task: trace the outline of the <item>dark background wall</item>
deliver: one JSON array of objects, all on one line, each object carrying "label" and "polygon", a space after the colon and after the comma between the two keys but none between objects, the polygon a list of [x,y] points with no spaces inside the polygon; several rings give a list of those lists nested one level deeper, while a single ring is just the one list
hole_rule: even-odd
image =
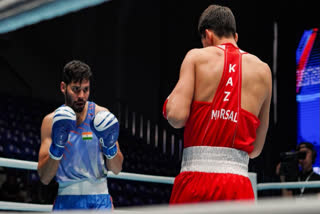
[{"label": "dark background wall", "polygon": [[275,108],[272,102],[270,121],[270,126],[264,150],[260,157],[251,161],[252,168],[268,175],[272,173],[277,162],[279,153],[293,148],[296,142],[295,65],[295,51],[298,40],[305,28],[310,28],[319,26],[314,2],[307,0],[302,2],[294,1],[221,1],[178,1],[116,0],[95,7],[89,8],[5,34],[0,35],[0,65],[2,77],[0,91],[12,95],[19,95],[51,101],[63,102],[63,97],[59,90],[60,74],[64,64],[73,59],[81,59],[90,65],[94,73],[94,79],[91,97],[95,102],[112,110],[117,102],[128,105],[131,111],[138,112],[163,127],[171,129],[161,115],[162,104],[175,85],[178,79],[180,65],[187,51],[193,48],[200,48],[201,44],[196,30],[198,19],[202,11],[211,3],[221,4],[231,8],[237,20],[237,30],[239,34],[239,47],[257,56],[273,69],[273,48],[274,22],[278,23],[278,44],[277,75],[272,77],[277,79],[277,122],[273,120]]}]

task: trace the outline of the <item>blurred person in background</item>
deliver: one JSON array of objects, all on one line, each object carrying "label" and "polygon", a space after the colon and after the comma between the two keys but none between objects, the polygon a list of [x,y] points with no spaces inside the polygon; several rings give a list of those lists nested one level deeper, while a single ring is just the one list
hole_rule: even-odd
[{"label": "blurred person in background", "polygon": [[[313,169],[313,165],[315,162],[317,154],[313,144],[309,142],[301,142],[297,147],[295,152],[286,152],[281,154],[281,162],[277,165],[276,172],[279,177],[281,182],[291,182],[296,181],[303,182],[316,181],[320,181],[320,175],[316,173]],[[309,195],[316,194],[320,193],[320,187],[316,188],[311,188],[289,189],[282,189],[282,195],[291,197],[294,196],[304,196]]]}]

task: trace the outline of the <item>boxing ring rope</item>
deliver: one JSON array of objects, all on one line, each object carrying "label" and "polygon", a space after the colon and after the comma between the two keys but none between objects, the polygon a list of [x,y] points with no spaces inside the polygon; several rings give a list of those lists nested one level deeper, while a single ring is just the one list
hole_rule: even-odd
[{"label": "boxing ring rope", "polygon": [[[108,172],[108,178],[122,179],[129,180],[146,182],[150,182],[168,184],[173,184],[174,180],[174,177],[158,176],[139,174],[133,173],[121,172],[117,175],[113,174],[112,172]],[[320,187],[320,181],[312,181],[308,182],[298,182],[264,183],[256,184],[255,188],[253,183],[253,188],[258,191],[276,189],[280,189],[287,188],[285,189],[308,188],[313,188]],[[26,203],[10,202],[0,201],[0,210],[28,211],[37,211],[50,212],[52,209],[52,205],[45,205]],[[23,169],[33,170],[37,170],[37,162],[28,161],[20,160],[5,158],[0,158],[0,167],[5,167]]]},{"label": "boxing ring rope", "polygon": [[0,210],[4,210],[19,211],[28,211],[45,212],[51,212],[52,210],[53,205],[48,205],[36,204],[26,203],[14,202],[0,201]]},{"label": "boxing ring rope", "polygon": [[[132,173],[122,172],[116,175],[109,171],[108,174],[108,178],[111,178],[129,180],[147,182],[161,183],[166,184],[173,184],[174,180],[174,177],[160,176],[149,175]],[[320,187],[320,181],[310,181],[308,182],[282,182],[278,183],[274,182],[270,183],[263,183],[257,184],[257,191],[276,189],[280,189],[284,188],[288,189],[303,188],[315,188]],[[5,158],[0,158],[0,166],[4,167],[24,169],[37,170],[37,162],[28,161],[20,160]]]},{"label": "boxing ring rope", "polygon": [[[116,175],[109,171],[108,174],[108,178],[112,178],[130,180],[146,182],[150,182],[168,184],[173,184],[174,180],[174,177],[158,176],[140,174],[132,173],[121,172],[117,175]],[[12,168],[26,169],[31,170],[37,170],[37,162],[27,161],[12,159],[4,158],[0,158],[0,166]]]}]

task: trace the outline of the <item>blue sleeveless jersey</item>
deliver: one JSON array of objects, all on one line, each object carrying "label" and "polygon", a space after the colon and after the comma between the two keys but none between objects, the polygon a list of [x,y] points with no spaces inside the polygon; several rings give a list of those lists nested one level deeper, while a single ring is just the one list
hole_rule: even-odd
[{"label": "blue sleeveless jersey", "polygon": [[77,125],[76,130],[72,130],[69,135],[69,140],[65,147],[65,151],[61,160],[58,170],[56,174],[56,181],[61,185],[69,185],[69,184],[86,180],[95,181],[107,176],[106,175],[107,171],[101,148],[97,137],[91,129],[90,124],[95,114],[95,103],[88,101],[88,108],[86,118],[80,125]]}]

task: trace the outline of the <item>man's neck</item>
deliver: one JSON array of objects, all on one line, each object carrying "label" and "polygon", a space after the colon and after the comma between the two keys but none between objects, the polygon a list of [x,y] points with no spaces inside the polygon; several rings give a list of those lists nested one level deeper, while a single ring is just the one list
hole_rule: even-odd
[{"label": "man's neck", "polygon": [[236,42],[235,39],[231,38],[220,38],[222,39],[218,39],[214,41],[214,46],[221,45],[221,44],[230,43],[234,45],[236,47],[238,47]]},{"label": "man's neck", "polygon": [[88,102],[86,102],[84,109],[83,108],[82,112],[76,113],[77,123],[77,125],[81,124],[85,119],[87,114],[88,104]]}]

